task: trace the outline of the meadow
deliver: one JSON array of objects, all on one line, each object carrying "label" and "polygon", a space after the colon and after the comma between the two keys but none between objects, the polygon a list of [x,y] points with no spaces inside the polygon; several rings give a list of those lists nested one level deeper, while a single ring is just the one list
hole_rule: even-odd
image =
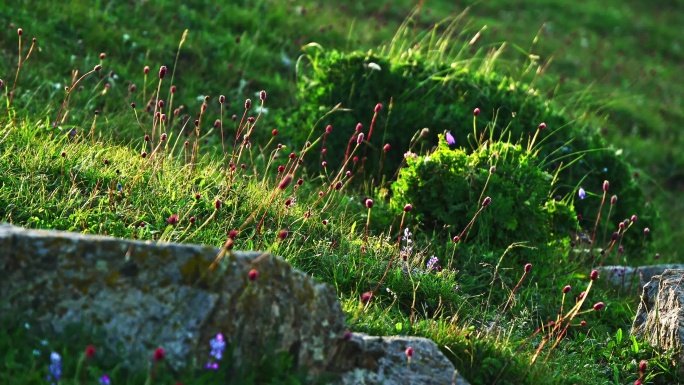
[{"label": "meadow", "polygon": [[[608,0],[593,5],[567,1],[349,1],[346,5],[320,1],[243,0],[224,4],[206,1],[17,1],[0,4],[0,173],[0,221],[31,228],[54,229],[142,240],[223,245],[233,230],[235,250],[268,250],[337,290],[350,330],[379,335],[415,335],[433,339],[470,384],[680,384],[672,356],[628,335],[639,301],[637,290],[618,289],[591,271],[600,265],[640,265],[679,262],[678,240],[684,233],[684,176],[682,83],[677,81],[684,58],[677,26],[684,23],[684,9],[675,0],[650,7],[646,2]],[[266,358],[252,367],[191,368],[181,374],[167,369],[135,373],[120,366],[122,353],[104,344],[104,336],[79,333],[57,336],[33,332],[30,319],[2,314],[0,384],[67,383],[174,383],[195,384],[300,383],[302,377],[290,368],[286,357]]]}]

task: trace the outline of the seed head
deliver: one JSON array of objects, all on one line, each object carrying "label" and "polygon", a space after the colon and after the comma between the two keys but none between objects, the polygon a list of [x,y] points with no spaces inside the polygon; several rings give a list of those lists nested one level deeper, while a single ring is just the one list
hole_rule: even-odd
[{"label": "seed head", "polygon": [[326,225],[327,227],[328,221],[327,219],[323,219],[322,222],[322,223],[325,227]]},{"label": "seed head", "polygon": [[455,243],[458,243],[460,241],[460,237],[457,235],[455,236],[454,236],[452,240],[454,244]]},{"label": "seed head", "polygon": [[598,279],[599,277],[599,272],[596,270],[592,270],[592,272],[590,274],[590,278],[592,281]]},{"label": "seed head", "polygon": [[[167,134],[165,133],[164,133],[160,136],[160,140],[162,141],[166,141],[168,138]],[[165,115],[162,115],[162,117],[165,117]],[[162,120],[164,120],[163,118]]]},{"label": "seed head", "polygon": [[167,72],[167,67],[165,66],[161,66],[158,74],[160,79],[163,79],[165,76]]},{"label": "seed head", "polygon": [[171,94],[175,94],[177,90],[177,87],[174,85],[173,84],[170,88],[170,92]]},{"label": "seed head", "polygon": [[143,71],[145,75],[149,74],[150,70],[150,67],[149,66],[145,66]]},{"label": "seed head", "polygon": [[540,130],[544,130],[546,127],[546,123],[543,122],[539,124],[538,129]]},{"label": "seed head", "polygon": [[247,110],[251,108],[252,103],[251,99],[246,99],[245,104],[245,109]]},{"label": "seed head", "polygon": [[23,34],[23,30],[22,28],[18,28],[17,32],[18,34],[18,36],[22,36]]},{"label": "seed head", "polygon": [[580,322],[580,326],[582,326],[582,327],[586,326],[586,320],[585,322],[584,320]]},{"label": "seed head", "polygon": [[279,166],[278,166],[277,170],[279,174],[284,172],[285,168],[285,166],[281,165]]},{"label": "seed head", "polygon": [[571,291],[571,287],[570,285],[566,285],[563,289],[563,294],[566,294]]},{"label": "seed head", "polygon": [[408,212],[412,210],[412,208],[413,208],[411,204],[406,204],[403,209],[404,212]]},{"label": "seed head", "polygon": [[366,199],[365,204],[365,206],[369,209],[371,209],[372,208],[374,204],[373,200],[369,199]]},{"label": "seed head", "polygon": [[532,264],[531,263],[527,263],[524,267],[524,269],[525,273],[529,273],[530,272],[532,268]]},{"label": "seed head", "polygon": [[326,167],[327,165],[327,161],[324,161],[321,163],[322,167]]},{"label": "seed head", "polygon": [[609,188],[609,181],[605,180],[604,180],[603,184],[603,188],[602,186],[604,192],[607,192]]},{"label": "seed head", "polygon": [[478,116],[480,114],[480,110],[479,108],[475,108],[473,111],[473,115],[476,116]]},{"label": "seed head", "polygon": [[327,134],[331,133],[332,129],[332,126],[330,125],[328,125],[325,130],[326,134]]},{"label": "seed head", "polygon": [[489,172],[491,173],[489,174],[494,174],[496,171],[496,166],[491,166]]},{"label": "seed head", "polygon": [[272,132],[272,136],[276,136],[278,134],[278,130],[277,129],[273,129]]},{"label": "seed head", "polygon": [[382,104],[378,103],[378,105],[377,103],[374,109],[375,114],[376,113],[380,112],[382,108]]},{"label": "seed head", "polygon": [[632,215],[630,219],[630,222],[635,223],[637,221],[637,217],[636,215]]},{"label": "seed head", "polygon": [[383,146],[383,151],[385,152],[389,151],[390,147],[390,144],[388,143]]},{"label": "seed head", "polygon": [[355,130],[356,132],[360,132],[362,128],[362,124],[360,123],[359,122],[356,126]]},{"label": "seed head", "polygon": [[[617,240],[618,236],[619,238],[619,234],[618,232],[614,232],[611,237],[612,242],[613,241]],[[619,224],[622,225],[622,224],[623,223]]]},{"label": "seed head", "polygon": [[647,227],[643,229],[643,233],[645,237],[646,236],[650,234],[650,229]]},{"label": "seed head", "polygon": [[339,191],[341,189],[343,185],[341,181],[339,181],[335,184],[334,188]]},{"label": "seed head", "polygon": [[248,279],[253,282],[256,281],[259,275],[259,274],[258,270],[254,269],[251,269],[248,274]]},{"label": "seed head", "polygon": [[605,308],[605,304],[603,302],[599,302],[593,305],[593,310],[598,312]]},{"label": "seed head", "polygon": [[289,233],[287,229],[282,229],[279,233],[279,235],[278,236],[281,241],[285,239],[289,234]]},{"label": "seed head", "polygon": [[488,206],[491,202],[492,201],[491,197],[487,197],[483,200],[482,204],[482,207],[484,207]]},{"label": "seed head", "polygon": [[259,96],[261,101],[265,101],[266,99],[266,92],[265,90],[261,90]]},{"label": "seed head", "polygon": [[410,347],[410,346],[406,348],[405,353],[407,357],[408,358],[409,358],[413,357],[415,352],[413,347]]},{"label": "seed head", "polygon": [[231,230],[229,233],[229,239],[235,239],[237,237],[238,233],[238,231],[236,230]]},{"label": "seed head", "polygon": [[612,205],[616,204],[618,200],[617,196],[615,195],[614,194],[611,198],[610,203]]},{"label": "seed head", "polygon": [[225,101],[225,97],[224,95],[220,95],[218,100],[220,104],[223,104]]},{"label": "seed head", "polygon": [[144,150],[141,154],[142,159],[143,158],[146,158],[147,154]]},{"label": "seed head", "polygon": [[193,224],[196,222],[196,217],[193,216],[189,218],[190,223]]},{"label": "seed head", "polygon": [[102,66],[98,64],[98,66],[97,64],[94,68],[94,71],[97,72],[101,70],[102,68]]},{"label": "seed head", "polygon": [[222,201],[220,199],[216,199],[215,204],[215,209],[219,210],[222,204]]},{"label": "seed head", "polygon": [[303,183],[303,179],[301,178],[299,179],[298,179],[296,183],[301,186]]},{"label": "seed head", "polygon": [[359,144],[359,145],[363,142],[364,138],[364,134],[362,132],[358,134],[357,139],[357,144]]}]

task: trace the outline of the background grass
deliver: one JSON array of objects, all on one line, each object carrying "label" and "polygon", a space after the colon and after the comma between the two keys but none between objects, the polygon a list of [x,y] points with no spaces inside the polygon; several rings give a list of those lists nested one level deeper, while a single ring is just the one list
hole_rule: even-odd
[{"label": "background grass", "polygon": [[[0,132],[0,220],[28,227],[59,229],[132,238],[221,245],[230,230],[239,227],[268,197],[281,176],[275,168],[286,161],[268,162],[279,140],[270,134],[296,106],[297,60],[304,45],[313,42],[327,49],[366,51],[390,40],[416,3],[408,1],[351,1],[344,5],[310,1],[240,1],[223,4],[201,0],[192,2],[20,1],[0,5],[0,77],[11,91],[17,63],[17,28],[24,29],[24,56],[32,36],[38,39],[36,48],[21,70],[10,115],[3,116]],[[406,263],[410,276],[392,268],[376,301],[365,307],[358,298],[380,282],[395,243],[399,221],[386,212],[385,202],[377,200],[370,221],[381,223],[366,243],[363,235],[368,213],[360,199],[372,192],[345,188],[324,197],[325,209],[310,221],[300,220],[333,178],[324,173],[306,180],[292,195],[295,205],[269,207],[263,233],[237,238],[237,249],[269,249],[337,289],[353,330],[373,333],[422,335],[434,339],[470,383],[633,383],[639,359],[650,359],[648,382],[670,384],[679,381],[667,356],[626,336],[639,299],[601,284],[592,289],[592,300],[606,302],[607,312],[587,314],[588,327],[574,327],[547,363],[528,364],[541,338],[523,343],[541,324],[555,317],[565,284],[577,295],[587,283],[590,266],[559,268],[554,259],[566,257],[567,249],[551,250],[526,278],[506,316],[511,326],[495,334],[484,330],[505,303],[522,272],[522,266],[498,265],[501,256],[480,245],[431,244],[432,235],[414,231],[414,251]],[[415,29],[428,28],[448,15],[468,11],[460,23],[466,42],[480,33],[472,48],[494,49],[506,41],[500,72],[523,78],[530,54],[539,55],[539,63],[548,63],[536,86],[566,108],[567,114],[589,112],[605,129],[605,137],[629,156],[653,205],[667,207],[651,247],[630,255],[629,263],[678,262],[680,255],[676,240],[684,234],[684,206],[678,198],[684,188],[682,122],[682,42],[676,27],[684,22],[682,5],[674,1],[652,6],[641,2],[608,0],[595,5],[564,1],[492,1],[480,2],[424,1]],[[21,332],[24,320],[14,319],[0,341],[13,355],[0,364],[0,380],[29,372],[20,383],[37,383],[47,371],[47,350],[60,350],[75,363],[82,343],[45,336],[27,343]],[[181,137],[175,157],[157,170],[139,153],[152,150],[146,145],[131,102],[144,125],[151,121],[143,110],[157,83],[156,70],[166,64],[175,77],[164,81],[161,96],[169,103],[168,86],[177,85],[173,104],[184,108],[168,123],[169,144]],[[267,89],[266,113],[260,116],[246,178],[228,182],[222,170],[220,136],[210,125],[223,114],[226,131],[234,135],[247,97],[259,104],[256,92]],[[207,94],[211,97],[203,118],[203,159],[197,170],[183,162],[184,114],[192,125]],[[55,135],[51,125],[65,95],[64,86],[100,62],[104,70],[85,79],[70,101],[69,117],[58,127],[66,133],[76,127],[76,136]],[[456,255],[458,267],[437,272],[424,268],[430,255]],[[147,376],[139,373],[120,373],[119,383]],[[181,223],[170,230],[166,219],[178,212]],[[303,143],[287,143],[283,154],[302,149]],[[291,230],[286,242],[277,242],[279,229]],[[217,99],[224,94],[229,105],[221,112]],[[116,359],[101,364],[102,368],[115,369]],[[143,75],[145,65],[152,67],[148,78]],[[188,37],[178,50],[184,30]]]}]

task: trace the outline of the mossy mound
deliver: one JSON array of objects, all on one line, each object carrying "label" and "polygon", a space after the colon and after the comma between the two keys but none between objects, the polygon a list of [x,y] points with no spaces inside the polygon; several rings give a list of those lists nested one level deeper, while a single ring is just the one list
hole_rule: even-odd
[{"label": "mossy mound", "polygon": [[[390,179],[395,176],[409,148],[414,152],[429,149],[437,142],[437,135],[450,130],[458,146],[469,152],[476,147],[473,132],[488,138],[526,144],[535,134],[540,123],[546,123],[546,129],[540,131],[536,139],[542,169],[552,174],[562,167],[554,194],[564,196],[575,193],[580,186],[599,195],[604,180],[610,180],[610,195],[617,194],[620,202],[612,211],[611,224],[638,214],[640,227],[652,226],[656,215],[646,204],[645,197],[634,179],[632,169],[615,149],[610,149],[597,131],[582,121],[574,121],[555,110],[553,105],[528,86],[510,78],[490,73],[484,74],[445,64],[436,66],[423,63],[419,55],[408,55],[395,59],[358,52],[348,54],[332,51],[316,57],[307,70],[302,72],[298,83],[300,108],[289,115],[284,131],[295,141],[302,144],[308,137],[311,141],[321,134],[329,123],[334,129],[326,138],[324,158],[330,169],[341,165],[357,123],[362,123],[366,139],[359,153],[365,156],[364,169],[366,176],[373,175]],[[585,219],[579,224],[588,231],[593,226],[600,200],[595,199],[575,200],[575,208]],[[308,157],[308,170],[319,170],[321,158],[317,153]],[[377,117],[371,139],[367,141],[376,103],[384,104]],[[351,111],[335,112],[320,120],[327,112],[340,103]],[[641,244],[640,231],[632,231],[628,236],[633,244]],[[416,135],[424,128],[430,128],[429,133],[418,140]],[[473,112],[476,107],[482,112],[474,119]],[[383,146],[390,143],[391,149],[384,153]]]},{"label": "mossy mound", "polygon": [[392,186],[394,194],[390,205],[399,212],[407,203],[413,204],[413,214],[426,225],[431,226],[436,230],[446,227],[449,235],[459,234],[468,224],[482,205],[484,197],[491,197],[491,202],[479,215],[469,233],[469,239],[480,244],[485,244],[497,249],[504,249],[513,243],[526,241],[535,246],[545,245],[568,237],[577,224],[571,204],[553,200],[553,176],[539,168],[534,153],[526,151],[519,145],[514,145],[504,142],[496,142],[482,146],[470,154],[459,148],[451,149],[442,136],[437,150],[425,156],[407,156],[407,166],[401,169],[398,179]]}]

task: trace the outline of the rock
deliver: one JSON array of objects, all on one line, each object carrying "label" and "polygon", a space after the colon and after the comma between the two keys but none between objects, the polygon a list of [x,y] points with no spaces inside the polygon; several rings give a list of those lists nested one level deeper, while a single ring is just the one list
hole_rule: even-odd
[{"label": "rock", "polygon": [[624,289],[634,288],[640,290],[654,276],[661,274],[668,269],[684,269],[684,265],[678,264],[662,264],[658,265],[649,265],[636,267],[624,266],[605,266],[596,268],[599,272],[600,276],[608,280],[615,285],[620,286]]},{"label": "rock", "polygon": [[[353,333],[349,340],[341,341],[336,355],[328,369],[332,372],[343,373],[337,385],[402,385],[406,384],[441,385],[455,384],[460,385],[468,385],[464,378],[458,374],[451,363],[432,340],[418,337],[375,337],[360,333]],[[408,347],[413,347],[413,355],[409,364],[406,353]]]},{"label": "rock", "polygon": [[[296,368],[306,367],[312,376],[318,375],[329,365],[345,329],[344,317],[334,289],[294,269],[281,258],[258,252],[234,252],[225,258],[216,270],[209,271],[208,267],[217,255],[218,248],[191,245],[159,244],[64,232],[24,229],[0,223],[0,299],[0,312],[22,312],[39,329],[60,334],[68,324],[79,323],[102,328],[112,345],[126,348],[129,359],[126,365],[147,365],[154,349],[159,346],[165,349],[167,362],[179,368],[192,357],[201,363],[209,360],[209,341],[220,332],[235,349],[233,359],[239,364],[242,360],[261,359],[265,352],[290,352]],[[255,281],[249,281],[250,269],[258,269],[259,275]]]},{"label": "rock", "polygon": [[668,350],[673,349],[676,353],[676,358],[679,368],[680,376],[684,376],[684,353],[682,349],[684,345],[684,286],[684,270],[680,269],[675,270],[667,269],[662,274],[651,277],[650,282],[644,286],[640,304],[632,326],[631,332],[636,338],[646,341],[652,346]]}]

